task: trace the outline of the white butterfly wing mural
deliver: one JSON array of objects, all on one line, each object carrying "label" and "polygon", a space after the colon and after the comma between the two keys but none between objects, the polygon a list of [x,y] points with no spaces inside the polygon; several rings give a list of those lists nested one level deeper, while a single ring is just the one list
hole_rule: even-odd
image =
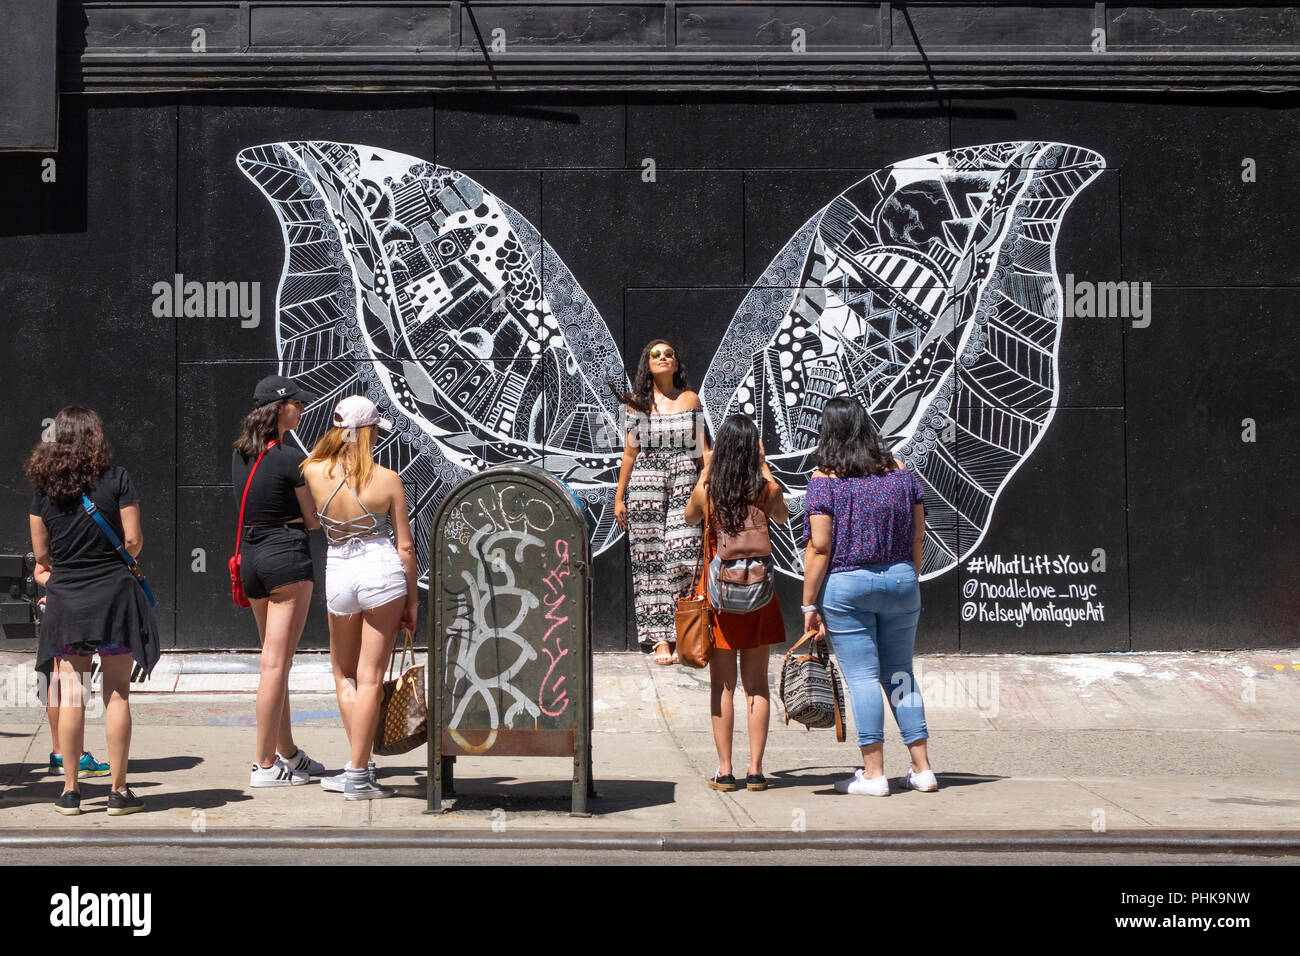
[{"label": "white butterfly wing mural", "polygon": [[400,473],[407,490],[423,585],[427,586],[429,538],[436,507],[457,481],[501,462],[534,462],[559,477],[584,501],[593,551],[599,554],[622,535],[611,508],[622,454],[618,405],[604,383],[627,383],[620,354],[603,320],[565,265],[526,219],[467,175],[408,155],[362,145],[327,142],[280,142],[243,149],[236,162],[273,205],[282,228],[287,254],[277,294],[276,333],[282,372],[321,397],[307,409],[297,430],[308,447],[328,428],[334,404],[348,394],[366,394],[396,426],[377,446],[377,458]]},{"label": "white butterfly wing mural", "polygon": [[[1105,167],[1096,152],[1055,142],[1008,142],[930,154],[879,171],[846,190],[807,222],[777,255],[738,309],[707,372],[700,392],[714,430],[728,413],[750,414],[759,423],[773,469],[789,493],[791,524],[772,527],[780,566],[787,574],[802,574],[802,500],[824,402],[837,394],[861,399],[897,455],[917,472],[926,488],[927,531],[922,577],[940,575],[973,550],[987,529],[997,497],[1040,439],[1055,412],[1061,309],[1054,248],[1061,218],[1075,195]],[[298,430],[308,445],[324,432],[337,399],[356,392],[369,396],[397,426],[380,440],[379,459],[402,474],[408,490],[423,584],[427,584],[428,539],[437,505],[459,480],[496,463],[535,462],[566,482],[585,503],[594,553],[600,553],[622,537],[611,508],[621,459],[620,410],[604,383],[627,383],[623,362],[606,324],[565,265],[524,217],[465,174],[393,151],[333,142],[282,142],[243,149],[236,160],[276,209],[287,250],[277,298],[276,334],[282,371],[322,397],[306,411]]]},{"label": "white butterfly wing mural", "polygon": [[825,401],[844,394],[860,399],[895,454],[916,471],[926,489],[926,531],[922,579],[944,573],[975,548],[986,532],[999,494],[1039,441],[1055,413],[1059,383],[1056,368],[1062,314],[1054,246],[1062,216],[1077,193],[1104,169],[1103,157],[1087,149],[1051,142],[1006,142],[928,154],[878,171],[848,189],[810,219],[782,249],[740,305],[705,376],[701,396],[715,431],[729,413],[749,414],[758,422],[773,471],[786,488],[792,511],[789,524],[771,526],[779,565],[788,575],[802,574],[802,503]]}]

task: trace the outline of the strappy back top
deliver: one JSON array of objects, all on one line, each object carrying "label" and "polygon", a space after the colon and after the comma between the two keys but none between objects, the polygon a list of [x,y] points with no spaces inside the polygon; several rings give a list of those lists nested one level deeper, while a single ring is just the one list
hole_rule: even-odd
[{"label": "strappy back top", "polygon": [[[346,476],[333,491],[317,515],[330,545],[338,545],[369,538],[382,536],[387,537],[391,535],[391,525],[389,513],[376,514],[369,512],[365,507],[356,491],[347,482]],[[344,520],[335,519],[323,514],[335,496],[346,485],[363,511],[362,515]]]}]

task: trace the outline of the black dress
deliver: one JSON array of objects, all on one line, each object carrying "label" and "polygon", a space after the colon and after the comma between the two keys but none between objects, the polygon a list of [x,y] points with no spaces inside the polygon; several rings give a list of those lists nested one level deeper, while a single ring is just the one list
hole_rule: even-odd
[{"label": "black dress", "polygon": [[[31,501],[30,514],[41,517],[49,533],[52,568],[46,587],[46,607],[40,626],[37,669],[48,675],[60,648],[83,641],[91,644],[119,644],[129,648],[136,663],[148,674],[156,664],[160,651],[160,640],[154,616],[142,589],[97,524],[84,510],[79,499],[61,508],[38,492]],[[124,538],[119,509],[139,502],[128,471],[112,465],[89,495],[120,539]]]}]

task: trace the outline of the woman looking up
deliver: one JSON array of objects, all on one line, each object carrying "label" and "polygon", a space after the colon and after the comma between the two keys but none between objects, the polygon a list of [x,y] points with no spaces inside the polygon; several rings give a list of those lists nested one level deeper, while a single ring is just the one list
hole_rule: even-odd
[{"label": "woman looking up", "polygon": [[631,392],[625,393],[609,386],[627,410],[626,442],[615,499],[615,518],[628,532],[638,639],[643,651],[653,651],[656,664],[674,664],[676,602],[689,590],[699,542],[699,530],[685,523],[684,510],[699,473],[701,458],[708,459],[702,408],[697,393],[688,389],[684,367],[674,349],[663,339],[648,342],[640,356]]}]

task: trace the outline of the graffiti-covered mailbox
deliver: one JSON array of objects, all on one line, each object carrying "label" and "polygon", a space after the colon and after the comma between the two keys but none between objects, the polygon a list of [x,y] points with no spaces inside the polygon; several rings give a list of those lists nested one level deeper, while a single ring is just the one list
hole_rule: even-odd
[{"label": "graffiti-covered mailbox", "polygon": [[589,621],[591,566],[587,530],[579,503],[565,485],[543,470],[525,465],[501,465],[469,477],[448,494],[436,514],[431,537],[429,639],[431,720],[430,724],[428,810],[440,811],[449,756],[573,756],[572,812],[584,814],[592,776],[590,754],[592,679]]}]

